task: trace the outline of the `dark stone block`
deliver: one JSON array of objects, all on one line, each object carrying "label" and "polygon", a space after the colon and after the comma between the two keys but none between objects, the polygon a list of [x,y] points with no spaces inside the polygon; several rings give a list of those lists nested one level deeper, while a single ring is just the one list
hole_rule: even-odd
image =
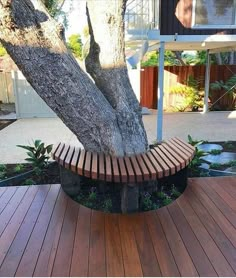
[{"label": "dark stone block", "polygon": [[68,195],[72,197],[78,195],[78,194],[80,190],[80,177],[78,174],[74,173],[70,170],[63,168],[65,167],[59,166],[60,168],[61,184],[63,189]]},{"label": "dark stone block", "polygon": [[122,213],[124,213],[137,212],[139,209],[139,186],[136,184],[124,184],[121,191],[121,207]]}]

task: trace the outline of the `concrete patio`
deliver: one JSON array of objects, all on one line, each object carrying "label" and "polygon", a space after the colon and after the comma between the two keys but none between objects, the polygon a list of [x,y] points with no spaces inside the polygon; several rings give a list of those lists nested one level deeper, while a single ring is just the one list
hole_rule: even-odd
[{"label": "concrete patio", "polygon": [[[0,163],[19,163],[24,162],[25,154],[24,150],[16,147],[17,144],[29,144],[36,139],[40,139],[47,144],[54,144],[60,141],[74,145],[81,146],[75,135],[64,125],[62,121],[57,118],[35,118],[33,119],[22,119],[18,120],[4,129],[0,131]],[[223,141],[236,140],[236,111],[232,112],[211,112],[206,114],[196,113],[164,113],[163,132],[163,140],[176,136],[186,141],[189,133],[194,139],[202,139],[210,141]],[[151,115],[145,115],[143,118],[148,137],[149,143],[152,143],[156,137],[156,112],[154,109]]]}]

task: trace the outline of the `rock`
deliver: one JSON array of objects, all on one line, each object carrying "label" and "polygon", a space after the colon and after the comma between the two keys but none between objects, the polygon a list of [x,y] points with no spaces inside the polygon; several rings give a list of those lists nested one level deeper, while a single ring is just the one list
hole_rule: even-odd
[{"label": "rock", "polygon": [[202,151],[207,152],[211,152],[213,150],[221,150],[219,151],[223,150],[223,147],[221,145],[217,144],[202,144],[197,147],[197,148]]},{"label": "rock", "polygon": [[225,172],[229,172],[234,173],[236,174],[236,166],[232,166],[234,167],[227,168],[225,171]]},{"label": "rock", "polygon": [[201,157],[201,159],[209,163],[215,163],[223,165],[224,164],[228,163],[233,160],[236,160],[236,153],[228,152],[222,152],[221,154],[217,155],[211,155],[211,154]]}]

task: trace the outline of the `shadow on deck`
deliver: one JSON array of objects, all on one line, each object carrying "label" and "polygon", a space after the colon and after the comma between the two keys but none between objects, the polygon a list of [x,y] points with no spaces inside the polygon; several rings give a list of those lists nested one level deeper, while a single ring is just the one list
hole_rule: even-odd
[{"label": "shadow on deck", "polygon": [[66,196],[59,185],[44,185],[40,186],[0,188],[0,276],[236,276],[236,177],[221,177],[219,178],[198,178],[189,180],[189,185],[184,194],[169,206],[154,211],[130,215],[108,214],[92,210],[79,205]]}]

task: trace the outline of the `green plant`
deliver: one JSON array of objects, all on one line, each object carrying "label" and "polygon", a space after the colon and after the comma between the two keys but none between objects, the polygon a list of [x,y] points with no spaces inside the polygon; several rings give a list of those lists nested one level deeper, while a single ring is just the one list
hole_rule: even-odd
[{"label": "green plant", "polygon": [[90,192],[88,196],[88,200],[91,202],[95,201],[97,197],[96,191],[96,187],[91,187]]},{"label": "green plant", "polygon": [[151,199],[151,194],[147,192],[146,192],[142,194],[141,203],[143,210],[146,211],[153,210],[158,208],[158,205],[154,203]]},{"label": "green plant", "polygon": [[210,169],[219,169],[222,165],[223,164],[215,163],[211,163],[210,165]]},{"label": "green plant", "polygon": [[0,172],[6,172],[7,167],[6,166],[5,164],[0,164]]},{"label": "green plant", "polygon": [[160,191],[156,193],[157,198],[161,199],[165,199],[166,198],[166,194],[164,192]]},{"label": "green plant", "polygon": [[230,150],[234,149],[234,147],[233,142],[229,141],[227,141],[223,143],[224,148],[226,148]]},{"label": "green plant", "polygon": [[33,179],[29,178],[30,179],[26,179],[24,183],[26,185],[31,185],[35,184],[35,181]]},{"label": "green plant", "polygon": [[24,159],[29,162],[36,168],[42,169],[43,168],[48,164],[48,160],[50,157],[49,153],[50,154],[52,150],[53,145],[49,145],[45,146],[45,142],[44,144],[41,140],[36,140],[33,142],[33,146],[31,145],[27,146],[23,145],[18,145],[16,146],[27,150],[28,152],[27,151],[28,158]]},{"label": "green plant", "polygon": [[220,153],[223,151],[220,150],[214,149],[210,151],[209,154],[216,155],[222,154]]},{"label": "green plant", "polygon": [[25,167],[23,164],[18,164],[14,167],[13,171],[16,173],[19,173],[23,171]]},{"label": "green plant", "polygon": [[112,200],[110,199],[106,199],[104,202],[103,207],[103,211],[106,212],[111,212],[112,206]]},{"label": "green plant", "polygon": [[182,193],[178,191],[175,186],[173,186],[171,192],[171,196],[175,198],[178,198],[181,194]]},{"label": "green plant", "polygon": [[233,160],[229,162],[229,166],[232,167],[236,166],[236,160]]},{"label": "green plant", "polygon": [[172,204],[172,199],[170,197],[166,196],[166,197],[162,202],[164,206],[165,204],[165,206],[170,204],[171,202]]}]

